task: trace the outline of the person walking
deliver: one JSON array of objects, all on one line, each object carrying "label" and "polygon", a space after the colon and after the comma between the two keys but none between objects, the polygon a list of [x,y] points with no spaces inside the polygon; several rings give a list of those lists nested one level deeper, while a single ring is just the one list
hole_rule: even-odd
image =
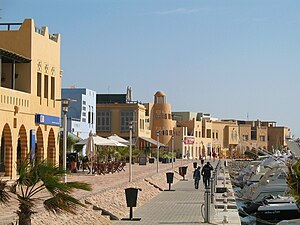
[{"label": "person walking", "polygon": [[196,170],[194,171],[193,176],[195,188],[196,189],[200,188],[199,187],[199,182],[201,178],[200,169],[202,167],[198,166]]},{"label": "person walking", "polygon": [[203,182],[205,186],[205,188],[208,188],[209,187],[209,183],[211,176],[211,172],[213,169],[212,164],[211,166],[210,162],[207,162],[206,165],[204,165],[202,169],[201,174],[203,177]]}]

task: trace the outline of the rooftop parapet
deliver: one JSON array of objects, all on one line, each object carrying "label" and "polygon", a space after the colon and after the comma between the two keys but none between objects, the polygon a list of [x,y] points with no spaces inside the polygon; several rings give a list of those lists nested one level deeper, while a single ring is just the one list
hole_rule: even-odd
[{"label": "rooftop parapet", "polygon": [[[35,24],[34,23],[32,19],[25,19],[23,23],[0,23],[0,31],[16,31],[21,29],[24,24],[28,22],[28,20],[33,22],[31,23]],[[50,34],[46,31],[48,31],[48,27],[44,26],[40,28],[35,26],[34,27],[35,32],[43,36],[44,36],[47,34],[48,34],[48,38],[53,41],[58,42],[59,38],[59,34]]]}]

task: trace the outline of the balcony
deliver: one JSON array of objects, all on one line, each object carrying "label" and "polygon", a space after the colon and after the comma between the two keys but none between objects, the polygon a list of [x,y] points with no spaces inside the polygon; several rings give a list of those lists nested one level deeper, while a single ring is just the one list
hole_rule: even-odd
[{"label": "balcony", "polygon": [[31,94],[20,91],[10,89],[2,87],[0,87],[1,92],[0,97],[0,110],[2,110],[14,112],[20,108],[22,108],[22,112],[26,112],[28,113],[30,112],[31,98]]}]

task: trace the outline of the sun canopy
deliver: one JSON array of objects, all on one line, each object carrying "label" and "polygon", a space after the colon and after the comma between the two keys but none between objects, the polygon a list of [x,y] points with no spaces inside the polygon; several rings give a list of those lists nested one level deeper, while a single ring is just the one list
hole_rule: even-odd
[{"label": "sun canopy", "polygon": [[95,161],[96,155],[96,150],[97,152],[96,146],[108,146],[123,147],[127,147],[127,146],[117,141],[111,140],[98,136],[94,134],[90,133],[88,138],[87,138],[76,143],[75,145],[86,145],[86,155],[93,161]]},{"label": "sun canopy", "polygon": [[137,137],[147,142],[149,142],[149,143],[154,145],[157,146],[157,144],[161,147],[166,147],[166,145],[162,143],[158,142],[156,142],[158,141],[151,138],[142,136]]},{"label": "sun canopy", "polygon": [[129,145],[129,141],[126,140],[115,134],[112,135],[107,138],[110,140],[116,141],[123,144],[128,146]]},{"label": "sun canopy", "polygon": [[89,141],[92,141],[88,139],[92,138],[90,139],[92,139],[94,145],[107,146],[116,146],[125,147],[127,146],[119,142],[114,140],[110,140],[106,138],[101,137],[96,135],[93,135],[88,138],[80,141],[75,144],[76,145],[87,145]]}]

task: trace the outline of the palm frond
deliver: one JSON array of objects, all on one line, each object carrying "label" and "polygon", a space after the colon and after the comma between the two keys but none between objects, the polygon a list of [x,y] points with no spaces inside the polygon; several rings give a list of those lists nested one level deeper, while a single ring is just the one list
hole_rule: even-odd
[{"label": "palm frond", "polygon": [[27,158],[19,164],[18,168],[19,178],[18,177],[17,182],[20,186],[21,185],[29,187],[34,185],[40,181],[37,171],[37,169],[34,162],[32,163],[31,163],[28,155]]},{"label": "palm frond", "polygon": [[76,210],[78,206],[85,207],[87,207],[85,205],[78,200],[67,194],[62,193],[58,193],[58,194],[51,198],[44,201],[44,206],[46,210],[53,213],[57,213],[59,214],[65,212],[73,214],[76,214]]},{"label": "palm frond", "polygon": [[87,183],[81,182],[67,182],[69,183],[65,183],[72,189],[79,189],[87,191],[91,191],[92,189],[91,185]]},{"label": "palm frond", "polygon": [[0,179],[0,204],[2,204],[7,205],[10,199],[10,196],[8,192],[6,191],[7,187],[7,181],[2,181],[4,180]]}]

